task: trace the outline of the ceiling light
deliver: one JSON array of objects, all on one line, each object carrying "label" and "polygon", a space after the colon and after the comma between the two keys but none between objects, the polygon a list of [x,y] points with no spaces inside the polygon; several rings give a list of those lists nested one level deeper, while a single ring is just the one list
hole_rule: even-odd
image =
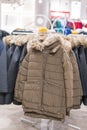
[{"label": "ceiling light", "polygon": [[43,3],[43,0],[38,0],[38,3],[41,3],[39,4]]}]

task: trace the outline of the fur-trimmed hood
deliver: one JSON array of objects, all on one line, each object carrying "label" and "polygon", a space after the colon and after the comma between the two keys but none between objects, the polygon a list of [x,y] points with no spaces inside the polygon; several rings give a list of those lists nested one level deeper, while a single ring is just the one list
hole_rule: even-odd
[{"label": "fur-trimmed hood", "polygon": [[85,47],[87,47],[87,38],[83,35],[78,35],[74,36],[76,35],[73,36],[72,34],[67,37],[67,38],[71,43],[72,48],[75,47],[80,47],[78,46],[83,45]]},{"label": "fur-trimmed hood", "polygon": [[3,42],[9,45],[15,44],[16,45],[21,46],[28,42],[29,40],[34,39],[32,38],[36,36],[34,34],[30,34],[28,35],[10,35],[3,38]]},{"label": "fur-trimmed hood", "polygon": [[48,34],[50,35],[46,35],[48,36],[42,41],[39,40],[38,36],[29,42],[28,41],[27,48],[28,53],[30,48],[35,49],[40,51],[44,51],[44,49],[46,49],[50,51],[50,53],[55,53],[59,48],[62,44],[63,40],[64,39],[60,36],[62,35],[56,34]]}]

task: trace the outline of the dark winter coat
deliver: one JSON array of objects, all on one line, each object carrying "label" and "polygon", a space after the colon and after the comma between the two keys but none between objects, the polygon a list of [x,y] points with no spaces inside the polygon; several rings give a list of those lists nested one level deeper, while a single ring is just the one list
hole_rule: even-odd
[{"label": "dark winter coat", "polygon": [[[2,87],[1,86],[0,93],[0,104],[9,104],[13,102],[14,93],[14,89],[17,75],[19,67],[22,61],[26,54],[26,44],[25,46],[26,42],[24,45],[19,45],[21,46],[14,44],[16,43],[8,44],[10,43],[6,43],[4,48],[2,52],[2,54],[0,58],[0,62],[3,64],[0,64],[1,73],[0,77],[1,75],[1,79],[0,83]],[[3,76],[4,74],[4,78],[2,78]],[[3,75],[2,73],[3,71]]]},{"label": "dark winter coat", "polygon": [[[26,49],[25,45],[23,46],[16,46],[14,45],[11,49],[9,47],[8,52],[9,51],[7,54],[9,55],[10,54],[9,66],[8,67],[7,74],[8,88],[9,96],[11,97],[14,97],[10,95],[14,95],[14,90],[17,74],[18,74],[19,66],[21,63],[26,54]],[[12,54],[12,50],[13,48],[13,52]],[[13,98],[12,99],[13,102]],[[9,50],[10,49],[10,51]]]},{"label": "dark winter coat", "polygon": [[5,98],[6,94],[8,91],[7,75],[7,62],[6,49],[6,43],[5,45],[3,41],[3,37],[5,37],[7,35],[9,35],[9,33],[5,31],[1,30],[0,31],[0,104],[4,104],[5,102]]},{"label": "dark winter coat", "polygon": [[83,93],[83,102],[86,106],[87,102],[86,98],[87,96],[87,65],[85,53],[84,48],[85,47],[81,45],[78,47],[74,47],[73,50],[76,56],[79,68],[80,76],[82,85]]},{"label": "dark winter coat", "polygon": [[19,64],[20,57],[22,49],[21,51],[21,47],[17,46],[16,46],[14,51],[9,65],[7,74],[8,84],[8,90],[9,92],[13,92],[14,90],[15,83],[17,75]]},{"label": "dark winter coat", "polygon": [[8,92],[8,88],[7,79],[7,63],[6,50],[6,46],[4,43],[4,47],[2,52],[0,56],[0,93],[4,93]]}]

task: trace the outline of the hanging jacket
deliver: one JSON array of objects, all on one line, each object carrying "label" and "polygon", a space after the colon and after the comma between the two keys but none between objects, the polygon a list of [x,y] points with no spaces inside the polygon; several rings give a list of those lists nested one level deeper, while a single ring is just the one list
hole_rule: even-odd
[{"label": "hanging jacket", "polygon": [[[22,51],[20,57],[19,63],[19,67],[17,68],[19,68],[23,60],[26,55],[27,51],[26,50],[26,44],[22,46]],[[14,99],[13,100],[13,104],[17,105],[21,105],[21,102],[19,102]],[[15,81],[16,83],[16,80]],[[15,88],[15,87],[14,86],[14,88]]]},{"label": "hanging jacket", "polygon": [[17,46],[16,46],[13,54],[9,65],[8,72],[8,87],[9,91],[8,89],[9,92],[13,92],[14,87],[17,74],[18,70],[19,63],[21,52],[21,47]]},{"label": "hanging jacket", "polygon": [[[87,73],[87,66],[86,68],[87,64],[86,66],[86,60],[85,55],[84,48],[81,44],[79,48],[78,47],[74,47],[74,49],[73,49],[76,56],[79,68],[81,81],[82,85],[83,93],[83,97],[86,97],[87,95],[87,79],[86,81]],[[85,106],[85,104],[86,104],[84,100],[84,98],[82,99]]]},{"label": "hanging jacket", "polygon": [[[2,69],[4,73],[5,72],[8,73],[4,75],[7,77],[7,81],[6,80],[5,78],[3,79],[4,81],[3,85],[4,83],[5,85],[5,82],[7,82],[6,84],[7,86],[7,92],[6,90],[3,94],[1,91],[0,96],[0,104],[11,104],[13,102],[14,94],[14,89],[17,75],[19,67],[20,66],[22,61],[25,56],[27,51],[26,50],[26,44],[30,36],[24,35],[19,36],[19,35],[11,35],[4,37],[3,42],[4,42],[6,46],[5,50],[6,54],[6,64],[4,64],[3,66],[4,68],[4,65],[6,65],[6,69],[8,70]],[[20,103],[16,102],[15,103],[16,105],[20,105]]]},{"label": "hanging jacket", "polygon": [[[16,82],[15,91],[15,100],[22,102],[23,108],[24,111],[26,115],[36,117],[50,118],[60,120],[64,119],[66,114],[67,114],[67,110],[69,112],[72,107],[73,109],[73,70],[69,55],[67,53],[63,46],[61,44],[60,39],[59,37],[52,34],[52,37],[47,37],[47,40],[40,44],[38,40],[37,39],[35,43],[35,38],[32,42],[31,48],[29,49],[27,54],[22,63],[19,70]],[[45,46],[45,47],[42,46],[46,45]],[[79,80],[76,81],[79,82]]]},{"label": "hanging jacket", "polygon": [[[5,63],[0,65],[2,65],[1,68],[5,66],[5,68],[1,70],[1,73],[2,75],[1,76],[2,79],[1,79],[1,83],[3,92],[3,94],[1,90],[0,93],[1,91],[0,96],[0,104],[11,104],[13,102],[14,94],[14,89],[17,75],[19,67],[22,61],[26,54],[26,48],[24,44],[23,45],[19,44],[18,45],[12,42],[11,44],[9,39],[7,43],[4,39],[5,43],[5,46],[3,50],[3,52],[0,58],[2,58],[2,60],[0,60],[0,61],[4,61],[2,63]],[[4,73],[4,77],[3,79],[2,76],[3,78],[3,76]],[[5,55],[5,59],[4,56],[4,54]],[[3,74],[2,74],[2,71],[3,73]],[[5,38],[6,40],[6,37]],[[4,57],[4,60],[3,59]]]},{"label": "hanging jacket", "polygon": [[7,63],[6,50],[6,43],[5,45],[3,41],[3,37],[5,37],[7,35],[9,35],[9,33],[5,31],[1,30],[0,31],[0,104],[4,104],[5,98],[5,96],[8,91],[7,77]]},{"label": "hanging jacket", "polygon": [[[10,101],[11,99],[11,103],[13,101],[14,93],[14,89],[17,75],[19,67],[19,66],[21,63],[26,54],[26,48],[23,44],[23,46],[19,46],[13,45],[15,46],[11,46],[11,50],[10,47],[8,50],[9,52],[8,51],[8,56],[11,56],[7,58],[10,58],[9,61],[8,69],[7,74],[8,88],[8,96],[6,97],[6,101]],[[10,49],[10,52],[9,50]]]},{"label": "hanging jacket", "polygon": [[73,108],[75,109],[79,109],[80,107],[83,94],[81,82],[80,77],[79,70],[76,58],[74,52],[71,50],[69,53],[70,58],[73,68]]},{"label": "hanging jacket", "polygon": [[[8,72],[7,72],[7,81],[8,81],[8,94],[10,95],[8,96],[8,102],[10,98],[9,98],[9,96],[11,97],[13,97],[13,94],[14,94],[14,86],[15,86],[15,81],[16,81],[17,73],[18,72],[18,63],[20,58],[21,50],[20,47],[17,46],[17,47],[16,46],[10,62],[9,67],[8,67]],[[13,102],[13,98],[11,98]],[[12,96],[11,96],[12,95]],[[6,98],[7,99],[7,98]]]},{"label": "hanging jacket", "polygon": [[4,43],[4,47],[2,52],[0,56],[0,93],[4,93],[8,92],[7,78],[7,63],[6,50],[6,46]]},{"label": "hanging jacket", "polygon": [[[72,49],[72,46],[70,40],[69,42],[69,38],[68,41],[66,37],[63,42],[63,45],[68,54],[70,58],[70,62],[72,63],[73,73],[73,109],[77,109],[80,108],[82,98],[83,94],[81,82],[80,77],[79,70],[77,62],[76,57]],[[74,47],[74,44],[73,45]]]}]

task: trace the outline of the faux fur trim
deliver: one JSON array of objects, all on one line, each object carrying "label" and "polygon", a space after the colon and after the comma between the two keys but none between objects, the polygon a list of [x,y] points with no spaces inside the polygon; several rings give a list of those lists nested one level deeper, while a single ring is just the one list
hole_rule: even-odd
[{"label": "faux fur trim", "polygon": [[[72,50],[70,49],[74,47],[79,47],[80,45],[84,45],[82,46],[87,47],[87,37],[84,37],[86,36],[80,34],[78,35],[72,35],[72,34],[67,36],[61,35],[57,33],[48,33],[47,36],[43,36],[38,34],[34,34],[22,35],[9,35],[3,38],[3,42],[10,45],[14,44],[20,46],[25,45],[23,44],[27,43],[27,50],[28,52],[30,48],[37,49],[35,50],[43,51],[45,47],[49,47],[50,46],[56,42],[61,45],[63,45],[64,48],[68,51]],[[58,50],[58,46],[55,47],[55,45],[53,49],[52,48],[53,53],[57,51]],[[43,40],[43,41],[41,40],[42,38]]]},{"label": "faux fur trim", "polygon": [[72,49],[71,42],[69,40],[65,39],[63,39],[62,45],[63,43],[63,48],[68,52],[70,52]]},{"label": "faux fur trim", "polygon": [[29,42],[28,41],[27,48],[28,53],[31,47],[32,48],[37,50],[42,51],[43,51],[45,47],[48,47],[57,42],[58,44],[56,47],[52,48],[53,53],[55,53],[59,47],[57,46],[62,45],[62,40],[60,35],[56,34],[50,34],[48,35],[47,36],[44,40],[45,41],[40,41],[38,37],[38,36],[34,39]]},{"label": "faux fur trim", "polygon": [[10,35],[3,38],[3,42],[10,45],[14,44],[20,46],[24,45],[26,43],[30,40],[34,38],[32,37],[36,36],[33,34],[29,34],[31,35]]},{"label": "faux fur trim", "polygon": [[68,39],[71,43],[72,48],[75,47],[80,47],[78,46],[83,45],[85,47],[87,47],[87,38],[83,35],[75,35],[77,36],[73,35],[75,36],[71,35],[67,37]]}]

